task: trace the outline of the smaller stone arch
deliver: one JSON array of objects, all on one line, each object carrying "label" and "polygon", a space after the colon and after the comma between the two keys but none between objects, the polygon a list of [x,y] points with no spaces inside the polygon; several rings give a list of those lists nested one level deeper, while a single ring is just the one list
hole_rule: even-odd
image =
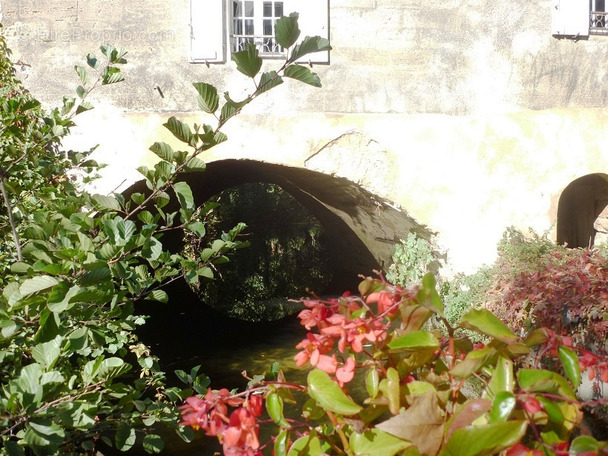
[{"label": "smaller stone arch", "polygon": [[[557,244],[565,244],[570,248],[591,247],[601,238],[605,238],[608,233],[608,214],[606,210],[608,203],[608,174],[596,173],[581,177],[571,182],[564,190],[559,198],[557,217]],[[602,213],[606,215],[602,219]]]}]

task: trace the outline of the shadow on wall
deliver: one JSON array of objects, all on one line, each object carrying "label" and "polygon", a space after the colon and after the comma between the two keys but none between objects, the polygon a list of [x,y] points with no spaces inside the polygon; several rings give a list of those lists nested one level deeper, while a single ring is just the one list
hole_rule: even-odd
[{"label": "shadow on wall", "polygon": [[591,247],[601,241],[605,242],[608,238],[608,179],[608,175],[599,173],[589,175],[576,179],[567,186],[562,193],[559,200],[557,218],[557,243],[561,245],[566,244],[570,248]]}]

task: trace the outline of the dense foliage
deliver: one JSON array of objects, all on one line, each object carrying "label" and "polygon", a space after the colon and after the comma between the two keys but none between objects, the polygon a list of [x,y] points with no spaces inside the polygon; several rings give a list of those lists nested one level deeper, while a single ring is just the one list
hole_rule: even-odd
[{"label": "dense foliage", "polygon": [[413,232],[410,232],[405,240],[401,240],[395,247],[395,251],[392,257],[392,262],[389,267],[385,277],[392,283],[406,287],[418,286],[425,274],[430,273],[436,274],[441,266],[441,256],[437,248],[432,245],[431,241],[427,240]]},{"label": "dense foliage", "polygon": [[[165,387],[164,374],[158,370],[156,358],[136,337],[135,328],[146,320],[134,314],[135,303],[150,300],[166,302],[169,296],[161,289],[164,284],[183,278],[193,285],[213,277],[217,265],[227,262],[227,254],[237,247],[242,224],[210,241],[197,259],[169,251],[163,246],[163,235],[172,230],[187,231],[203,237],[206,229],[197,216],[209,208],[198,208],[190,187],[178,177],[184,171],[204,171],[205,165],[198,155],[227,139],[220,128],[251,101],[289,77],[319,87],[319,79],[310,69],[293,63],[305,54],[330,48],[328,42],[318,37],[307,37],[298,45],[297,14],[277,22],[277,42],[292,51],[278,71],[266,72],[256,79],[263,63],[253,45],[234,55],[238,70],[255,81],[253,93],[238,103],[226,92],[223,104],[215,87],[202,83],[193,84],[202,110],[215,118],[216,127],[207,124],[190,126],[172,116],[164,125],[189,151],[174,151],[167,143],[154,143],[150,149],[160,159],[152,169],[139,168],[148,189],[146,193],[102,195],[87,193],[85,185],[99,167],[86,154],[60,150],[61,138],[68,133],[74,116],[93,107],[85,99],[94,88],[122,81],[120,66],[125,63],[125,52],[108,45],[100,47],[103,57],[87,56],[86,65],[74,67],[82,83],[76,88],[77,97],[65,97],[61,108],[46,112],[14,79],[4,42],[0,38],[0,89],[4,97],[0,105],[0,147],[0,180],[2,195],[0,222],[0,286],[0,455],[94,454],[101,443],[125,452],[138,441],[151,454],[163,450],[163,440],[152,431],[159,422],[177,428],[174,403],[193,391]],[[204,391],[204,375],[189,380],[196,391]],[[188,429],[177,429],[188,439]]]},{"label": "dense foliage", "polygon": [[[524,260],[517,263],[526,266],[516,270],[504,261],[507,257],[497,264],[495,275],[496,280],[489,294],[488,308],[492,310],[515,331],[526,331],[533,327],[546,326],[561,334],[568,335],[584,345],[604,352],[608,333],[608,258],[597,250],[581,249],[573,249],[552,245],[548,245],[544,243]],[[539,239],[524,242],[526,246],[539,246]]]},{"label": "dense foliage", "polygon": [[[421,288],[415,293],[377,279],[366,278],[359,286],[360,296],[345,295],[337,299],[304,301],[306,308],[300,314],[301,323],[310,331],[297,347],[296,364],[310,368],[306,385],[290,383],[275,366],[264,375],[254,377],[245,391],[210,390],[203,396],[191,396],[181,408],[182,423],[219,439],[226,455],[260,456],[264,450],[280,456],[335,454],[376,456],[409,455],[468,456],[502,454],[508,456],[531,455],[535,456],[577,454],[608,455],[608,443],[598,441],[590,436],[575,436],[582,419],[582,403],[577,400],[575,392],[581,380],[581,369],[594,369],[600,358],[590,359],[584,351],[577,352],[570,340],[542,327],[520,338],[486,309],[473,310],[464,315],[458,326],[477,333],[487,340],[486,344],[473,344],[467,337],[455,337],[455,328],[447,321],[433,275],[424,276]],[[443,327],[443,336],[422,328],[429,318],[436,318]],[[514,361],[523,355],[532,358],[534,368],[517,368]],[[260,426],[272,426],[275,434],[267,442],[260,439]],[[481,395],[471,395],[471,381],[481,384]],[[285,408],[297,405],[301,414],[285,415]],[[543,364],[548,357],[553,357],[555,370],[547,370]],[[364,392],[357,388],[358,383],[364,384]]]},{"label": "dense foliage", "polygon": [[[307,289],[321,293],[331,280],[332,272],[327,261],[328,247],[323,236],[323,227],[306,209],[287,193],[274,184],[252,183],[229,189],[221,193],[216,200],[220,203],[212,218],[207,220],[207,233],[222,232],[240,222],[245,222],[247,227],[242,234],[248,240],[248,248],[234,253],[233,261],[223,267],[216,280],[200,288],[199,295],[202,301],[234,317],[254,321],[267,321],[277,319],[296,312],[301,306],[287,301],[288,298],[297,298],[307,295]],[[190,238],[190,244],[196,252],[200,250],[198,238]]]}]

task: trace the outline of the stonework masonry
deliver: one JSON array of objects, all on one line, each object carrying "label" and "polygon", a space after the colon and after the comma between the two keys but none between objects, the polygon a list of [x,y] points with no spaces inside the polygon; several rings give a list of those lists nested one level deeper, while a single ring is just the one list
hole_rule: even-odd
[{"label": "stonework masonry", "polygon": [[[561,193],[572,181],[589,174],[608,175],[608,37],[592,36],[587,39],[557,39],[551,35],[551,1],[544,0],[426,0],[330,0],[330,64],[314,66],[324,85],[320,90],[289,81],[256,101],[226,128],[230,141],[211,151],[206,160],[247,159],[301,168],[349,178],[435,232],[453,270],[469,272],[494,258],[496,244],[507,226],[555,234]],[[191,122],[211,122],[197,111],[196,93],[191,82],[209,82],[239,98],[249,85],[233,64],[189,64],[189,0],[0,0],[3,29],[24,85],[47,106],[57,105],[65,94],[72,94],[79,81],[72,68],[106,41],[129,50],[124,83],[98,91],[93,98],[96,109],[77,118],[78,127],[65,146],[85,149],[100,143],[98,158],[109,163],[98,191],[121,190],[138,179],[135,168],[155,160],[147,149],[155,140],[174,141],[160,126],[170,114]],[[263,68],[273,68],[278,62],[267,61]]]}]

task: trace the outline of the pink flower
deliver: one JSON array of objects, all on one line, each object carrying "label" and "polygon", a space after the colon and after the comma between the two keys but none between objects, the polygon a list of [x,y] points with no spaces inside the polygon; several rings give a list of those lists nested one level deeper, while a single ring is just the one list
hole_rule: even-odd
[{"label": "pink flower", "polygon": [[333,346],[333,339],[320,335],[311,333],[307,333],[306,338],[296,345],[296,348],[301,350],[294,358],[298,367],[300,367],[309,362],[312,356],[317,356],[330,352]]},{"label": "pink flower", "polygon": [[356,363],[354,357],[348,357],[346,361],[343,366],[339,367],[336,371],[336,377],[341,387],[346,383],[350,382],[354,378]]},{"label": "pink flower", "polygon": [[[249,408],[241,407],[231,412],[229,427],[223,434],[223,447],[224,455],[231,456],[245,456],[261,455],[259,438],[259,425],[255,416]],[[258,396],[252,396],[250,400],[256,397]]]},{"label": "pink flower", "polygon": [[209,408],[209,404],[204,400],[198,397],[193,396],[186,399],[186,404],[179,407],[182,417],[181,426],[189,426],[196,430],[207,427],[208,419],[207,412]]},{"label": "pink flower", "polygon": [[540,403],[535,397],[531,396],[530,395],[524,403],[523,402],[523,407],[528,413],[533,414],[534,414],[542,410],[542,407]]},{"label": "pink flower", "polygon": [[343,320],[331,317],[334,325],[321,330],[322,334],[330,335],[334,337],[339,337],[338,348],[344,354],[348,345],[356,353],[363,351],[363,344],[367,342],[373,342],[385,340],[387,336],[387,325],[374,318],[358,318],[349,322],[345,317]]},{"label": "pink flower", "polygon": [[337,361],[335,355],[330,356],[321,354],[316,350],[311,357],[310,364],[324,371],[329,374],[335,373],[337,368]]},{"label": "pink flower", "polygon": [[325,324],[326,319],[334,314],[332,307],[327,305],[323,302],[318,300],[303,300],[303,304],[308,308],[301,311],[298,315],[301,321],[300,323],[309,330],[316,326],[323,327]]},{"label": "pink flower", "polygon": [[377,303],[378,313],[380,315],[385,315],[392,316],[396,314],[398,310],[398,304],[401,299],[400,294],[392,294],[385,291],[371,293],[367,298],[366,304],[371,305],[369,304]]}]

